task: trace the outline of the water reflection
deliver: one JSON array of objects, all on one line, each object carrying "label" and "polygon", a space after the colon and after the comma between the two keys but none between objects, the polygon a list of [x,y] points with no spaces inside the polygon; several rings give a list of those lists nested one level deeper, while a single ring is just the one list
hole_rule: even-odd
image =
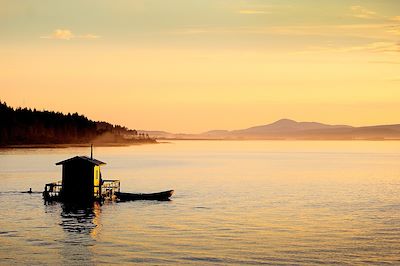
[{"label": "water reflection", "polygon": [[100,228],[100,221],[101,207],[100,203],[96,202],[89,205],[74,205],[62,204],[61,219],[61,225],[65,231],[71,233],[75,233],[88,234],[94,238],[98,235]]},{"label": "water reflection", "polygon": [[[215,142],[199,142],[184,142],[174,145],[101,148],[105,155],[104,159],[112,165],[104,175],[123,177],[123,189],[127,191],[160,191],[166,187],[173,187],[179,192],[173,199],[173,205],[162,202],[130,202],[80,208],[71,208],[58,203],[43,206],[42,195],[22,193],[5,193],[5,191],[24,190],[32,186],[34,192],[50,179],[52,168],[32,175],[25,169],[35,169],[36,164],[47,165],[51,157],[38,150],[29,157],[9,156],[6,160],[7,171],[0,167],[0,256],[0,264],[53,265],[141,264],[161,265],[213,265],[217,264],[258,265],[262,264],[277,265],[344,264],[352,265],[375,264],[399,264],[400,236],[400,152],[400,142]],[[35,190],[35,183],[41,184]],[[5,157],[0,156],[0,163]]]},{"label": "water reflection", "polygon": [[[63,238],[59,239],[59,242],[61,246],[60,251],[61,258],[64,263],[69,264],[76,262],[83,265],[94,264],[95,252],[94,245],[95,247],[97,236],[98,238],[101,228],[101,204],[96,202],[88,205],[73,205],[61,203],[51,203],[46,205],[46,211],[49,215],[58,216],[59,220],[59,225],[61,226],[63,233]],[[55,215],[57,213],[60,215]]]}]

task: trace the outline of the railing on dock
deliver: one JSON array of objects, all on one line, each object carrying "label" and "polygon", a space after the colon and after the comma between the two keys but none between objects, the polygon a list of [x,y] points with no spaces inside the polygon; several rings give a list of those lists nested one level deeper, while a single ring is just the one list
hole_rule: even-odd
[{"label": "railing on dock", "polygon": [[48,199],[53,198],[58,198],[62,187],[62,183],[63,182],[60,181],[56,182],[45,184],[44,197]]},{"label": "railing on dock", "polygon": [[101,193],[103,199],[113,199],[114,193],[116,192],[120,192],[120,181],[118,180],[102,180]]},{"label": "railing on dock", "polygon": [[[95,186],[94,189],[94,195],[95,199],[110,199],[110,200],[114,199],[114,193],[116,192],[120,192],[120,181],[118,180],[102,180],[101,187],[101,193],[99,196],[99,186]],[[43,195],[46,200],[59,200],[60,198],[60,194],[62,190],[62,181],[57,181],[59,182],[56,182],[45,184]]]}]

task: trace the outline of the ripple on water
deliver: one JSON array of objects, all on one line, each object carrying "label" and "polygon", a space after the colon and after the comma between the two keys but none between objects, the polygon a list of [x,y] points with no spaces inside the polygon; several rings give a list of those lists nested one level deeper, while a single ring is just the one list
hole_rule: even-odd
[{"label": "ripple on water", "polygon": [[[400,142],[383,143],[335,142],[212,142],[180,142],[172,146],[98,148],[98,154],[104,154],[110,167],[104,169],[104,175],[121,177],[122,187],[128,191],[150,191],[172,187],[177,191],[171,202],[137,202],[113,203],[72,209],[57,203],[44,205],[40,195],[0,192],[0,264],[42,264],[89,265],[117,263],[121,264],[186,265],[301,265],[324,264],[354,265],[373,264],[399,264],[400,236],[400,213],[399,174]],[[0,181],[7,181],[7,187],[26,189],[23,181],[26,176],[41,186],[49,181],[49,177],[60,173],[49,166],[55,158],[40,151],[24,156],[24,167],[29,169],[29,157],[43,168],[43,173],[19,172],[18,168],[12,169],[13,177],[0,169]],[[154,160],[165,163],[166,167],[151,167]],[[389,149],[399,156],[387,156],[384,151]],[[18,165],[21,160],[16,154],[12,165]],[[172,167],[163,159],[168,157],[173,163]],[[60,157],[67,157],[67,150],[61,152]],[[68,156],[77,152],[70,150]]]}]

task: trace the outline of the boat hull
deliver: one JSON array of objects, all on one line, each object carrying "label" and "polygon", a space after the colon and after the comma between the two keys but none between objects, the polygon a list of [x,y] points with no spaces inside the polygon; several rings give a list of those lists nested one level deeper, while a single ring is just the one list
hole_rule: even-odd
[{"label": "boat hull", "polygon": [[169,198],[173,195],[174,191],[175,190],[167,190],[169,191],[165,191],[156,193],[131,193],[115,192],[115,196],[121,201],[125,201],[144,200],[155,200],[162,201],[169,200]]}]

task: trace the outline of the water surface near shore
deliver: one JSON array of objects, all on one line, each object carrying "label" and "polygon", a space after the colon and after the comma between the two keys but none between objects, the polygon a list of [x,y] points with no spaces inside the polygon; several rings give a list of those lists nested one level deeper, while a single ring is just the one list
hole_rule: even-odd
[{"label": "water surface near shore", "polygon": [[107,263],[224,265],[229,264],[302,264],[306,265],[324,263],[357,264],[385,262],[400,264],[400,142],[344,141],[174,141],[166,144],[123,147],[95,147],[95,157],[108,163],[102,170],[104,179],[121,179],[122,190],[128,192],[147,192],[175,189],[176,193],[170,202],[141,202],[109,203],[76,209],[60,204],[44,205],[41,195],[18,193],[27,190],[42,191],[43,184],[61,179],[61,170],[55,163],[72,156],[90,154],[90,149],[79,147],[60,149],[9,149],[0,151],[0,264],[20,263],[25,264],[94,264]]}]

